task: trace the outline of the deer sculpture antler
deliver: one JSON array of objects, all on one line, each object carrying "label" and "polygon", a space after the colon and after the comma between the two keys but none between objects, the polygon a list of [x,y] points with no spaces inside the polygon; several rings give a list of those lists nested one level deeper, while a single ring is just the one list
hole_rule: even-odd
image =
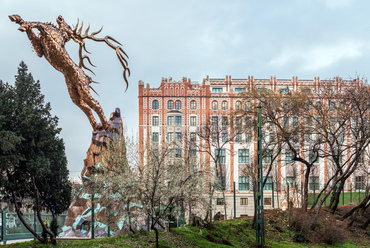
[{"label": "deer sculpture antler", "polygon": [[[90,54],[86,49],[84,39],[90,39],[99,42],[104,42],[110,47],[115,50],[120,63],[123,67],[123,77],[125,81],[126,85],[126,92],[128,85],[127,75],[130,76],[130,70],[128,67],[128,63],[126,59],[128,56],[122,48],[122,44],[110,36],[106,36],[103,38],[98,38],[94,37],[102,31],[103,27],[99,30],[90,34],[88,34],[90,28],[90,24],[82,35],[83,23],[82,21],[80,28],[77,30],[79,23],[79,19],[76,25],[73,29],[73,37],[79,39],[78,44],[79,42],[79,67],[87,70],[91,72],[95,75],[93,71],[89,68],[84,65],[84,58],[88,61],[91,66],[96,67],[92,63],[90,59],[87,55],[82,55],[82,50]],[[115,45],[115,43],[119,45]]]}]

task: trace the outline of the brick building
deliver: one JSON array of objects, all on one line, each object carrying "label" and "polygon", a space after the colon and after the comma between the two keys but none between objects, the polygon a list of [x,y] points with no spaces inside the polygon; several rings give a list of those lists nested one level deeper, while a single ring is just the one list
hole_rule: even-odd
[{"label": "brick building", "polygon": [[[189,79],[183,78],[179,81],[173,81],[171,77],[162,79],[161,84],[158,88],[151,88],[148,83],[145,87],[143,81],[139,81],[138,86],[139,112],[139,136],[141,140],[155,142],[159,147],[163,146],[168,142],[176,141],[180,144],[180,148],[175,150],[175,156],[181,156],[181,147],[187,139],[193,138],[195,133],[214,116],[229,116],[230,111],[241,109],[242,102],[237,93],[253,87],[260,87],[282,92],[296,91],[300,87],[306,87],[317,90],[324,81],[316,77],[312,80],[300,80],[296,77],[289,79],[277,79],[273,76],[269,79],[255,79],[251,77],[244,79],[232,79],[230,75],[222,79],[216,79],[207,77],[201,83],[193,82]],[[257,139],[255,133],[246,133],[231,142],[227,146],[227,151],[224,155],[226,174],[225,172],[227,211],[229,217],[234,215],[233,183],[236,183],[236,216],[248,214],[253,216],[253,193],[249,178],[242,175],[241,171],[242,165],[256,160]],[[285,164],[288,159],[289,154],[283,152],[280,159],[274,164],[273,173],[275,179],[268,178],[264,193],[265,203],[265,208],[281,206],[282,202],[278,202],[276,193],[279,192],[280,199],[284,198],[287,182],[291,181],[292,175]],[[310,178],[310,189],[314,188],[319,189],[326,181],[327,174],[325,170],[328,160],[318,161],[318,169]],[[329,82],[339,88],[344,87],[350,81],[344,81],[340,78],[324,82]],[[215,211],[223,211],[222,202],[216,190],[214,201],[216,207]],[[210,157],[203,153],[198,153],[198,166],[204,162],[210,161]],[[349,181],[354,183],[359,180],[363,180],[363,175],[354,174]],[[299,186],[304,177],[300,176],[296,179]],[[363,83],[357,79],[354,84],[359,85]],[[271,189],[275,186],[275,193],[275,197]],[[233,132],[231,124],[229,132]],[[141,150],[144,149],[141,143]]]}]

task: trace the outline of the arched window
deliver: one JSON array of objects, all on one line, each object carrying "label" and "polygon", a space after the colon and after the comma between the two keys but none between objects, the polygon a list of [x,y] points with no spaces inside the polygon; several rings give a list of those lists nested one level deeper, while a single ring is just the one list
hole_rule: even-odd
[{"label": "arched window", "polygon": [[173,108],[173,101],[171,100],[169,101],[168,102],[168,109],[172,110]]},{"label": "arched window", "polygon": [[197,109],[196,108],[196,101],[194,100],[193,99],[190,103],[190,108],[193,110]]},{"label": "arched window", "polygon": [[227,101],[223,101],[222,104],[222,110],[227,110],[228,109],[228,105]]},{"label": "arched window", "polygon": [[212,108],[213,110],[217,110],[218,109],[218,105],[217,101],[213,101],[212,104]]},{"label": "arched window", "polygon": [[177,100],[179,101],[176,101],[175,106],[176,109],[181,109],[181,101]]},{"label": "arched window", "polygon": [[238,101],[236,103],[236,110],[241,110],[241,103],[242,102]]},{"label": "arched window", "polygon": [[158,101],[156,100],[154,100],[152,104],[152,109],[158,109]]},{"label": "arched window", "polygon": [[333,111],[335,108],[335,103],[334,102],[330,102],[329,107],[330,111]]}]

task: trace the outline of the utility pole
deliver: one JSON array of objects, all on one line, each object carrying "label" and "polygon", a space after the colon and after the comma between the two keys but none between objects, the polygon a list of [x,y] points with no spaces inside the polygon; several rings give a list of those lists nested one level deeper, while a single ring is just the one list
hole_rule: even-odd
[{"label": "utility pole", "polygon": [[256,230],[256,240],[259,245],[263,246],[265,245],[264,214],[263,190],[263,180],[262,157],[262,138],[261,111],[261,105],[258,105],[257,110],[257,192],[256,196],[257,198],[255,202],[257,203]]}]

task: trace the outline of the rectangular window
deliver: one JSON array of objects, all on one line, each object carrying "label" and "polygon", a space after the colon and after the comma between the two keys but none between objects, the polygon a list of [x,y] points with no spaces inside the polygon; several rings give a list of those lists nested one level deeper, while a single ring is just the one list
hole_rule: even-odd
[{"label": "rectangular window", "polygon": [[191,116],[190,119],[190,125],[192,126],[196,126],[196,116]]},{"label": "rectangular window", "polygon": [[262,162],[265,163],[271,163],[272,151],[270,149],[266,149],[262,152],[264,153],[263,156]]},{"label": "rectangular window", "polygon": [[282,88],[284,89],[280,89],[281,94],[288,94],[289,92],[289,88]]},{"label": "rectangular window", "polygon": [[181,156],[181,149],[175,149],[175,156],[176,158],[180,158]]},{"label": "rectangular window", "polygon": [[175,140],[177,141],[181,141],[182,137],[182,136],[181,132],[176,132],[175,135]]},{"label": "rectangular window", "polygon": [[242,124],[242,119],[239,115],[237,118],[236,116],[236,126],[241,126]]},{"label": "rectangular window", "polygon": [[248,205],[248,198],[240,198],[240,205]]},{"label": "rectangular window", "polygon": [[173,125],[173,121],[174,117],[172,116],[168,116],[167,119],[167,125]]},{"label": "rectangular window", "polygon": [[[267,177],[266,183],[263,189],[264,190],[272,190],[272,186],[273,180],[272,182],[272,177]],[[265,177],[263,177],[263,182],[265,179]]]},{"label": "rectangular window", "polygon": [[217,142],[218,140],[218,133],[212,133],[212,142]]},{"label": "rectangular window", "polygon": [[313,163],[319,163],[318,151],[315,152],[311,150],[309,152],[309,162],[311,163],[315,162]]},{"label": "rectangular window", "polygon": [[246,133],[246,142],[251,142],[252,140],[252,133],[248,132],[250,133]]},{"label": "rectangular window", "polygon": [[238,142],[242,142],[242,135],[241,134],[237,134],[235,138],[235,141]]},{"label": "rectangular window", "polygon": [[218,181],[216,186],[216,190],[217,190],[221,191],[225,189],[226,184],[225,179],[225,177],[218,177]]},{"label": "rectangular window", "polygon": [[224,164],[226,160],[225,157],[225,149],[216,149],[215,152],[216,159],[218,159],[218,162],[222,164]]},{"label": "rectangular window", "polygon": [[152,125],[154,126],[158,126],[159,124],[159,117],[157,116],[153,116],[152,119]]},{"label": "rectangular window", "polygon": [[194,141],[192,142],[196,141],[196,133],[195,132],[191,132],[190,135],[190,141]]},{"label": "rectangular window", "polygon": [[224,199],[222,198],[217,198],[216,204],[219,205],[224,205]]},{"label": "rectangular window", "polygon": [[317,176],[311,176],[309,179],[309,190],[313,191],[315,190],[319,190],[319,177]]},{"label": "rectangular window", "polygon": [[222,142],[227,142],[228,138],[228,133],[222,133]]},{"label": "rectangular window", "polygon": [[212,93],[221,93],[223,91],[222,88],[212,88]]},{"label": "rectangular window", "polygon": [[217,126],[218,124],[218,117],[216,116],[212,116],[212,126]]},{"label": "rectangular window", "polygon": [[285,158],[286,164],[290,164],[293,163],[293,152],[291,150],[287,149],[285,151]]},{"label": "rectangular window", "polygon": [[190,152],[190,156],[192,157],[196,157],[196,149],[191,149]]},{"label": "rectangular window", "polygon": [[181,116],[176,116],[175,119],[176,123],[174,124],[178,125],[182,125],[182,120]]},{"label": "rectangular window", "polygon": [[239,177],[239,190],[249,190],[249,177]]},{"label": "rectangular window", "polygon": [[264,198],[264,205],[272,205],[272,198]]},{"label": "rectangular window", "polygon": [[286,183],[288,184],[290,188],[292,188],[295,180],[294,181],[294,177],[286,177]]},{"label": "rectangular window", "polygon": [[285,127],[289,126],[289,121],[288,117],[284,117],[283,120],[283,127]]},{"label": "rectangular window", "polygon": [[224,116],[222,118],[222,126],[224,126],[224,127],[228,125],[228,118]]},{"label": "rectangular window", "polygon": [[174,138],[172,131],[171,133],[167,133],[167,141],[171,142],[175,139]]},{"label": "rectangular window", "polygon": [[365,180],[365,177],[363,176],[358,176],[356,177],[355,178],[355,189],[358,190],[363,190],[365,189],[365,185],[364,187],[365,183],[364,184]]},{"label": "rectangular window", "polygon": [[153,132],[152,141],[154,142],[158,142],[159,138],[158,137],[158,132]]},{"label": "rectangular window", "polygon": [[244,88],[235,88],[235,93],[239,93],[244,92]]},{"label": "rectangular window", "polygon": [[239,158],[238,162],[241,163],[245,164],[249,163],[249,150],[247,149],[239,149],[238,156],[239,154]]}]

